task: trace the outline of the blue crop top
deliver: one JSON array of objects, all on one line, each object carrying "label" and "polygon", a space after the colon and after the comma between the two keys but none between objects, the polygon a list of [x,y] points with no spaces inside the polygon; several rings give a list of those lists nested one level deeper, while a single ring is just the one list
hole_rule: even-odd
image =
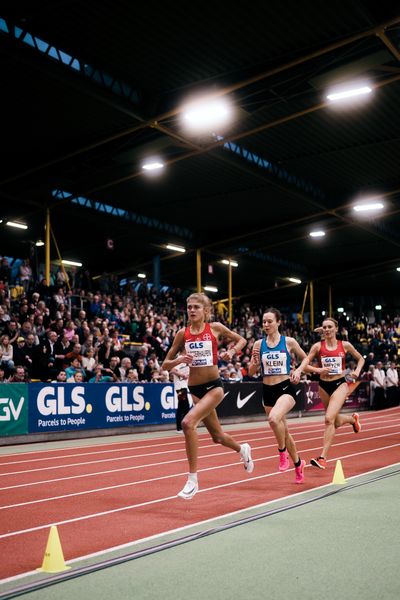
[{"label": "blue crop top", "polygon": [[276,346],[272,348],[268,347],[266,339],[263,337],[260,348],[260,359],[262,376],[285,375],[289,375],[290,371],[291,357],[286,345],[286,337],[281,335],[279,342]]}]

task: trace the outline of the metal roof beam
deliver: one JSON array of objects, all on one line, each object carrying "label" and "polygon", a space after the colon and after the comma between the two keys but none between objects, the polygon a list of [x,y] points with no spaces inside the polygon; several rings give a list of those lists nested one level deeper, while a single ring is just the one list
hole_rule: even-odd
[{"label": "metal roof beam", "polygon": [[73,204],[122,219],[139,225],[158,230],[190,240],[194,238],[193,232],[187,228],[181,226],[160,221],[159,219],[142,215],[117,207],[99,201],[95,201],[85,197],[79,196],[75,196],[71,193],[61,190],[54,190],[52,194],[54,198],[60,199],[64,202],[67,200]]},{"label": "metal roof beam", "polygon": [[400,61],[400,53],[398,49],[397,49],[389,38],[384,28],[381,28],[376,30],[376,35],[384,44],[389,50],[396,59],[398,61]]},{"label": "metal roof beam", "polygon": [[0,32],[6,33],[18,40],[30,46],[39,52],[88,78],[91,81],[104,88],[109,89],[113,93],[136,105],[139,103],[139,94],[130,85],[107,73],[86,63],[82,62],[79,58],[75,57],[43,40],[37,36],[20,28],[4,18],[0,17]]},{"label": "metal roof beam", "polygon": [[303,191],[321,199],[325,198],[325,193],[311,182],[309,182],[298,176],[290,173],[280,165],[275,164],[260,156],[233,142],[228,141],[223,144],[224,149],[237,155],[241,158],[258,167],[266,170],[269,174],[280,179],[289,184],[293,185]]},{"label": "metal roof beam", "polygon": [[281,257],[272,255],[259,251],[250,251],[246,248],[239,248],[239,253],[245,254],[247,257],[254,258],[260,261],[269,263],[290,269],[292,269],[305,275],[307,275],[307,266],[293,262],[285,259]]},{"label": "metal roof beam", "polygon": [[[272,69],[263,72],[255,76],[232,85],[213,92],[211,96],[216,97],[223,96],[284,71],[305,63],[313,59],[358,41],[369,37],[378,35],[378,33],[384,32],[390,27],[400,23],[400,15],[373,28],[348,37],[291,61]],[[153,127],[161,121],[165,120],[177,115],[183,110],[181,106],[157,116],[150,120],[144,121],[138,125],[123,131],[89,146],[79,149],[74,152],[54,159],[20,174],[0,183],[4,184],[58,163],[119,138],[123,137],[143,128],[149,127]],[[275,122],[274,124],[279,124],[320,109],[326,106],[323,104],[297,114]],[[237,140],[243,137],[272,126],[272,124],[268,124],[263,127],[251,130],[233,138]],[[9,28],[5,20],[0,17],[0,32],[9,33]],[[205,152],[209,151],[213,146],[202,150]],[[190,153],[186,157],[188,158],[194,154]]]}]

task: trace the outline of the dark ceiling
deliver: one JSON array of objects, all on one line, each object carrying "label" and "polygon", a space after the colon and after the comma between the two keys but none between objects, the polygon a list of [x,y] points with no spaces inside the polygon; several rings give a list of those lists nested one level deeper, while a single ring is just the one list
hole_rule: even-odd
[{"label": "dark ceiling", "polygon": [[[160,256],[161,283],[193,289],[197,286],[196,257],[201,257],[201,283],[219,286],[219,298],[228,294],[228,272],[220,259],[236,259],[240,267],[233,269],[233,295],[248,298],[263,296],[268,304],[291,298],[301,303],[305,289],[287,281],[290,276],[313,282],[316,297],[322,307],[330,284],[336,302],[363,296],[395,307],[399,295],[400,231],[400,11],[390,2],[324,2],[313,0],[236,3],[227,10],[222,3],[199,2],[179,3],[149,1],[138,5],[127,0],[46,1],[1,3],[0,34],[3,117],[0,172],[1,223],[0,255],[28,256],[30,242],[43,237],[46,209],[50,209],[52,228],[63,258],[80,260],[93,276],[105,272],[134,276],[142,270],[152,279],[153,257]],[[234,120],[222,130],[194,135],[182,128],[182,107],[188,99],[204,94],[227,98],[234,106]],[[346,107],[330,106],[325,97],[329,85],[366,80],[373,89],[368,99]],[[352,208],[353,201],[378,196],[386,205],[380,217],[357,218]],[[167,165],[158,177],[148,177],[141,169],[142,158],[158,155]],[[4,225],[6,219],[29,223],[28,231],[12,230]],[[187,252],[181,256],[164,249],[167,242],[186,246]],[[317,226],[327,231],[323,239],[311,239],[308,233]],[[107,249],[107,239],[113,239],[114,250]],[[58,258],[53,245],[52,259]]]}]

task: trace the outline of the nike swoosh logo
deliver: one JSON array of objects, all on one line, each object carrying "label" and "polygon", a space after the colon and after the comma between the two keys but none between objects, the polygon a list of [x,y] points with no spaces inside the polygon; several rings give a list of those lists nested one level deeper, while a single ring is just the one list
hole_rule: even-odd
[{"label": "nike swoosh logo", "polygon": [[296,397],[301,391],[302,390],[297,390],[299,391],[296,391]]},{"label": "nike swoosh logo", "polygon": [[238,392],[237,399],[237,408],[240,409],[245,405],[248,401],[256,392],[254,390],[253,392],[246,396],[242,399],[240,395],[240,392]]},{"label": "nike swoosh logo", "polygon": [[286,391],[284,390],[288,389],[289,386],[286,386],[282,388],[282,391]]},{"label": "nike swoosh logo", "polygon": [[212,388],[215,386],[209,386],[207,387],[206,385],[206,390],[214,389]]}]

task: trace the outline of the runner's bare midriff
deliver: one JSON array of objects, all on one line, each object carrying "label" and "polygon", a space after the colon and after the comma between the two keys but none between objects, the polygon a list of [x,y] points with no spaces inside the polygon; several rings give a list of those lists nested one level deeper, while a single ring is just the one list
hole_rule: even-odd
[{"label": "runner's bare midriff", "polygon": [[220,376],[218,368],[215,364],[214,366],[198,367],[191,367],[190,372],[188,383],[190,385],[199,385],[218,379]]},{"label": "runner's bare midriff", "polygon": [[263,384],[268,385],[274,385],[290,379],[291,378],[287,375],[269,375],[263,377]]}]

